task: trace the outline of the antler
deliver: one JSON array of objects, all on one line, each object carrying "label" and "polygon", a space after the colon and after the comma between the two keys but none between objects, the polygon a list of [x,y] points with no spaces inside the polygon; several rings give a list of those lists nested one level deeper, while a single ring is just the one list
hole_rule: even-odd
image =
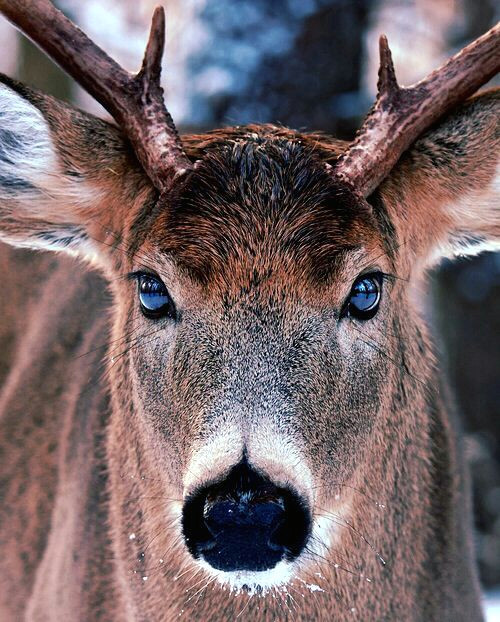
[{"label": "antler", "polygon": [[380,38],[380,62],[378,92],[375,104],[365,120],[354,141],[346,152],[338,161],[332,172],[364,197],[369,196],[389,173],[402,154],[416,139],[425,130],[461,101],[471,95],[500,70],[500,23],[469,45],[420,82],[408,88],[400,87],[397,82],[390,50],[385,35]]},{"label": "antler", "polygon": [[47,0],[0,0],[0,11],[48,54],[108,110],[129,138],[144,169],[159,190],[166,190],[175,178],[190,169],[192,165],[184,153],[177,131],[164,103],[163,90],[160,85],[161,61],[164,49],[165,19],[163,7],[157,7],[154,12],[150,34],[141,69],[136,75],[127,72],[86,36],[82,31]]}]

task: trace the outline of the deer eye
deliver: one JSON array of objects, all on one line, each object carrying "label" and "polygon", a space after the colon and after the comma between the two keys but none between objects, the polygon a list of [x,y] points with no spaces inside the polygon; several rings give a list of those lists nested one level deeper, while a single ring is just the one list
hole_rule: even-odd
[{"label": "deer eye", "polygon": [[142,313],[149,318],[156,319],[162,317],[166,317],[175,318],[175,307],[171,298],[163,282],[158,278],[148,274],[139,274],[138,279],[139,298]]},{"label": "deer eye", "polygon": [[381,295],[381,280],[380,276],[377,272],[376,274],[364,275],[358,278],[353,285],[347,303],[346,311],[348,315],[360,320],[364,320],[371,319],[377,312],[379,306]]}]

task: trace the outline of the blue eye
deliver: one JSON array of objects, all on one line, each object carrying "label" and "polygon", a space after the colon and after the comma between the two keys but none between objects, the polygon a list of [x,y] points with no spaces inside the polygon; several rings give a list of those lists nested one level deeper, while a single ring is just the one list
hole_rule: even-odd
[{"label": "blue eye", "polygon": [[378,274],[373,274],[360,277],[356,280],[352,288],[348,301],[347,311],[349,315],[361,320],[370,319],[375,315],[378,309],[381,295],[381,282]]},{"label": "blue eye", "polygon": [[141,310],[146,317],[151,318],[168,317],[175,318],[175,308],[172,300],[165,286],[159,278],[145,274],[141,274],[138,279],[139,289],[139,297]]}]

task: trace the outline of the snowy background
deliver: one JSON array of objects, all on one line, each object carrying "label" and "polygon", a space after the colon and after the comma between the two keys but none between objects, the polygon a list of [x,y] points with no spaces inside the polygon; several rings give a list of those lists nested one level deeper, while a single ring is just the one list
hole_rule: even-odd
[{"label": "snowy background", "polygon": [[[500,4],[495,0],[272,0],[163,0],[167,11],[167,48],[164,63],[164,77],[168,106],[177,125],[186,130],[199,130],[227,124],[271,121],[298,128],[321,129],[350,139],[374,97],[377,68],[377,40],[380,33],[388,34],[400,83],[413,83],[499,19]],[[498,353],[500,338],[500,255],[488,254],[475,259],[443,266],[433,277],[432,304],[429,308],[442,348],[442,364],[456,390],[458,403],[464,415],[467,454],[473,474],[477,553],[483,585],[488,596],[488,620],[500,620],[500,390]],[[153,7],[159,0],[59,0],[58,5],[125,67],[134,71],[140,64]],[[103,110],[0,18],[0,70],[93,112],[105,115]]]}]

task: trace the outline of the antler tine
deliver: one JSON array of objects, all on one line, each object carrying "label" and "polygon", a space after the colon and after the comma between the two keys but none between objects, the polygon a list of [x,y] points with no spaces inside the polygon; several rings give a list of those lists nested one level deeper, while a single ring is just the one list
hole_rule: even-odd
[{"label": "antler tine", "polygon": [[395,95],[399,92],[400,88],[397,81],[391,52],[386,35],[381,35],[379,39],[379,49],[380,61],[378,87],[378,91],[379,97]]},{"label": "antler tine", "polygon": [[385,36],[380,37],[380,63],[377,99],[350,147],[338,161],[331,172],[365,198],[369,196],[389,173],[404,151],[430,126],[460,102],[471,95],[500,70],[500,23],[459,52],[440,68],[418,83],[408,88],[398,87],[390,50]]},{"label": "antler tine", "polygon": [[163,7],[157,6],[154,11],[148,40],[141,69],[142,73],[150,75],[155,80],[159,82],[161,71],[161,63],[164,51],[165,39],[165,13]]},{"label": "antler tine", "polygon": [[176,129],[164,103],[163,90],[160,85],[161,63],[164,48],[165,18],[163,8],[156,7],[141,69],[136,75],[127,72],[94,43],[71,21],[48,0],[0,0],[0,11],[48,54],[108,110],[129,138],[144,169],[159,190],[166,190],[175,178],[190,169],[192,165],[184,153]]}]

